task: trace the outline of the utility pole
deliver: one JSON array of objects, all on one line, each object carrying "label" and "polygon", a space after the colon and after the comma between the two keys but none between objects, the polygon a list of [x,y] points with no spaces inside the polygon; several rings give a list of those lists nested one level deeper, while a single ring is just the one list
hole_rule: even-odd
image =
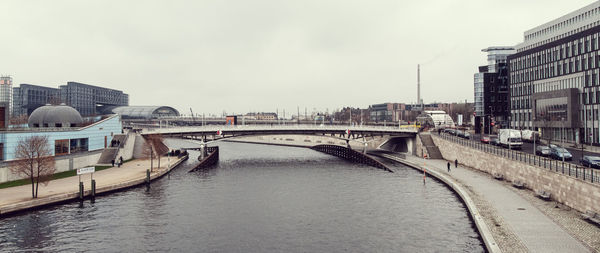
[{"label": "utility pole", "polygon": [[300,119],[299,106],[297,106],[297,122],[299,126],[300,124]]}]

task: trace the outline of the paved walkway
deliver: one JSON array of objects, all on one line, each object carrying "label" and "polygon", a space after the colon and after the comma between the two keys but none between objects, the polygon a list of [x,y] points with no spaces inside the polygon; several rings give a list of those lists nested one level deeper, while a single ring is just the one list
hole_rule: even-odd
[{"label": "paved walkway", "polygon": [[492,206],[503,219],[510,230],[514,232],[530,252],[591,252],[588,248],[574,238],[562,228],[527,201],[517,194],[488,175],[475,172],[460,165],[455,169],[453,162],[450,174],[447,171],[447,161],[439,159],[427,160],[413,156],[407,156],[406,159],[411,162],[421,165],[425,163],[426,168],[430,170],[434,169],[439,172],[447,173],[456,180],[476,193],[484,197]]},{"label": "paved walkway", "polygon": [[[32,200],[31,194],[31,184],[20,186],[0,189],[0,210],[5,212],[12,211],[16,208],[21,209],[53,202],[57,199],[66,198],[79,192],[79,175],[50,181],[47,187],[40,183],[38,193],[38,199]],[[150,159],[131,161],[123,164],[120,168],[114,167],[99,171],[94,173],[93,177],[96,181],[96,186],[98,194],[103,191],[114,190],[119,188],[126,187],[132,183],[137,182],[146,178],[146,169],[150,169]],[[177,161],[177,157],[161,157],[161,169],[154,168],[152,175],[153,178],[166,171],[169,164],[173,164]],[[91,183],[90,174],[86,174],[81,176],[86,191],[91,189]],[[157,161],[155,158],[153,166],[157,166]]]}]

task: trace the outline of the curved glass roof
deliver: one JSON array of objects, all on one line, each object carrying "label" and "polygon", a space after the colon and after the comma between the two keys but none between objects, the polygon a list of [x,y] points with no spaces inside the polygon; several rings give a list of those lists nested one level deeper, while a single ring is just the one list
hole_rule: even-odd
[{"label": "curved glass roof", "polygon": [[150,118],[171,117],[175,117],[179,116],[179,112],[175,109],[171,107],[167,106],[120,106],[116,107],[107,108],[103,113],[112,113],[121,115],[124,118],[144,118],[148,119]]}]

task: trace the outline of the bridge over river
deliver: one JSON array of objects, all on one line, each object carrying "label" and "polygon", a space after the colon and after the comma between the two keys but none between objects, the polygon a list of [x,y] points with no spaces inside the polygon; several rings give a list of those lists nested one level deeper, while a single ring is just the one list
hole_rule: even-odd
[{"label": "bridge over river", "polygon": [[418,129],[415,125],[400,126],[392,127],[370,126],[335,126],[307,125],[259,125],[219,126],[209,125],[211,126],[189,127],[173,127],[165,128],[143,129],[141,133],[145,136],[160,135],[164,137],[181,138],[191,137],[207,141],[235,137],[255,135],[319,135],[324,136],[326,135],[346,140],[352,140],[377,136],[386,136],[412,138],[416,136]]},{"label": "bridge over river", "polygon": [[212,126],[190,127],[180,127],[145,129],[142,130],[142,134],[146,137],[159,136],[166,138],[177,138],[197,140],[200,147],[201,153],[199,160],[204,160],[205,157],[212,157],[206,149],[208,143],[230,138],[253,136],[288,135],[321,136],[345,141],[347,147],[331,145],[319,145],[312,147],[313,149],[357,162],[367,164],[388,170],[384,165],[378,166],[377,162],[365,155],[351,149],[350,141],[360,143],[363,148],[363,153],[366,153],[368,143],[379,137],[378,146],[384,146],[389,142],[392,150],[413,153],[415,136],[418,132],[417,127],[413,125],[405,126],[385,127],[379,126],[334,126],[312,125],[243,125],[241,126]]}]

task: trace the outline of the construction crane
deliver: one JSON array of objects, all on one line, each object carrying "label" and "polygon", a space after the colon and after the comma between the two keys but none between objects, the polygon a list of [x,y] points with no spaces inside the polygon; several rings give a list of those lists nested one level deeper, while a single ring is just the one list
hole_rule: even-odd
[{"label": "construction crane", "polygon": [[190,108],[191,115],[192,119],[192,122],[195,123],[194,113],[193,112],[191,106]]}]

